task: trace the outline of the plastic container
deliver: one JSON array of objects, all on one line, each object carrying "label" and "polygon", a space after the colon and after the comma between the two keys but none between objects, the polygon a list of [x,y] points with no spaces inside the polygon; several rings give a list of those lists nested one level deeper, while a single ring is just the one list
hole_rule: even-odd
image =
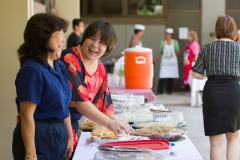
[{"label": "plastic container", "polygon": [[119,77],[119,81],[118,86],[114,86],[115,88],[118,87],[125,87],[125,83],[124,72],[124,56],[123,56],[117,60],[114,65],[113,72],[114,75],[118,75]]},{"label": "plastic container", "polygon": [[136,140],[134,141],[124,141],[114,142],[104,143],[100,146],[114,146],[131,147],[142,148],[144,149],[157,151],[157,152],[162,154],[167,157],[165,158],[168,159],[170,154],[170,142],[166,140]]},{"label": "plastic container", "polygon": [[152,49],[146,48],[138,48],[134,47],[136,48],[128,48],[124,50],[124,67],[125,87],[127,88],[144,89],[152,88],[153,80],[153,64],[152,53]]},{"label": "plastic container", "polygon": [[185,123],[184,119],[183,118],[183,113],[181,112],[176,111],[174,112],[164,112],[156,113],[152,113],[153,115],[153,120],[156,121],[164,122],[168,121],[172,122],[171,121],[176,122],[176,124],[181,123]]},{"label": "plastic container", "polygon": [[154,121],[165,122],[170,122],[174,121],[172,117],[172,113],[165,112],[161,112],[159,113],[152,113],[153,115],[153,119]]},{"label": "plastic container", "polygon": [[108,85],[111,89],[111,87],[115,88],[119,86],[120,82],[120,76],[115,74],[112,74],[108,73]]},{"label": "plastic container", "polygon": [[128,118],[125,113],[126,112],[122,112],[120,113],[114,114],[115,117],[119,120],[123,122],[128,123],[129,121],[128,122]]},{"label": "plastic container", "polygon": [[135,101],[133,94],[116,94],[112,93],[111,96],[112,99],[120,102],[132,102],[134,105]]},{"label": "plastic container", "polygon": [[101,150],[94,154],[94,160],[167,160],[168,158],[163,154],[159,153],[155,151],[145,150],[141,152],[126,152],[108,151],[101,151]]},{"label": "plastic container", "polygon": [[133,94],[113,94],[115,93],[111,94],[111,99],[112,97],[114,107],[115,109],[115,113],[120,113],[126,111],[132,110],[136,110],[135,104],[135,100]]},{"label": "plastic container", "polygon": [[136,123],[140,122],[153,121],[153,116],[150,112],[138,111],[134,113],[136,117],[134,121],[132,122]]}]

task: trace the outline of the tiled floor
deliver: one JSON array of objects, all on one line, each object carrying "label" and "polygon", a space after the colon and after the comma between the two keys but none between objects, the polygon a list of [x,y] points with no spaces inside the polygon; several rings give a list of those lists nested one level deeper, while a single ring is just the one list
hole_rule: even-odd
[{"label": "tiled floor", "polygon": [[166,106],[190,106],[190,93],[188,92],[173,92],[171,95],[167,94],[156,95],[158,100],[158,103],[164,104]]}]

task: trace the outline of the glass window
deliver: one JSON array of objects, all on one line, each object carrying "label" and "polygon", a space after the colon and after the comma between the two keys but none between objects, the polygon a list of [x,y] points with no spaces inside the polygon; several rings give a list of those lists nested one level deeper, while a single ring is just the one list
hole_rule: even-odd
[{"label": "glass window", "polygon": [[128,14],[131,15],[142,15],[155,16],[159,15],[162,16],[163,14],[162,0],[128,0]]},{"label": "glass window", "polygon": [[122,14],[122,0],[88,0],[82,0],[81,3],[81,13],[84,15],[117,15]]},{"label": "glass window", "polygon": [[178,0],[180,1],[172,0],[167,0],[167,6],[168,10],[200,10],[201,8],[201,0]]}]

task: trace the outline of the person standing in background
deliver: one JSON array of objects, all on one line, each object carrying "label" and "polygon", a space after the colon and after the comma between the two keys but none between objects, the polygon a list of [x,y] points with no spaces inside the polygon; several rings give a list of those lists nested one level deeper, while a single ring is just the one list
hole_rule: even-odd
[{"label": "person standing in background", "polygon": [[177,40],[172,39],[173,29],[171,28],[167,28],[165,34],[165,41],[162,41],[160,44],[160,55],[162,55],[162,57],[160,65],[159,81],[158,88],[156,94],[162,94],[164,90],[164,85],[166,80],[168,81],[167,84],[167,93],[170,94],[172,93],[173,84],[174,78],[179,78],[178,63],[177,56],[179,52],[180,48]]},{"label": "person standing in background", "polygon": [[129,46],[130,48],[133,47],[142,47],[142,42],[140,40],[144,33],[145,27],[144,25],[140,24],[135,24],[134,34],[131,38]]},{"label": "person standing in background", "polygon": [[69,36],[67,40],[67,48],[69,48],[77,46],[77,43],[81,42],[81,38],[80,35],[83,34],[84,30],[84,24],[82,20],[80,19],[74,19],[72,22],[73,31]]},{"label": "person standing in background", "polygon": [[200,50],[200,46],[198,42],[198,38],[197,33],[193,30],[189,30],[188,35],[188,39],[189,43],[186,47],[184,53],[184,84],[185,86],[189,85],[188,79],[189,75],[189,74],[192,69],[193,61],[194,63],[197,58],[198,53],[199,55]]},{"label": "person standing in background", "polygon": [[239,44],[240,44],[240,28],[237,32],[238,34],[237,35],[237,39],[236,39]]},{"label": "person standing in background", "polygon": [[203,46],[200,52],[193,68],[193,77],[197,79],[203,79],[208,78],[204,87],[202,99],[203,99],[203,105],[202,109],[203,113],[204,126],[205,136],[209,136],[210,144],[210,156],[211,160],[222,160],[222,149],[224,141],[223,136],[225,135],[227,140],[226,159],[229,160],[237,160],[239,152],[239,140],[240,118],[240,87],[238,78],[240,77],[240,65],[239,67],[240,59],[240,45],[236,42],[234,42],[237,36],[237,27],[233,18],[227,15],[218,16],[215,27],[215,31],[217,39],[216,41],[209,43]]}]

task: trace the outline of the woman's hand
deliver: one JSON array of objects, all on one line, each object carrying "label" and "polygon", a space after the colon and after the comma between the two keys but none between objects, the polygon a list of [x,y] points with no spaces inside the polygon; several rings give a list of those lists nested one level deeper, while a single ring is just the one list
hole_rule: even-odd
[{"label": "woman's hand", "polygon": [[201,80],[206,79],[207,79],[207,76],[203,74],[195,73],[197,72],[192,72],[192,74],[193,78]]},{"label": "woman's hand", "polygon": [[71,157],[73,150],[73,133],[71,124],[70,115],[68,117],[64,119],[65,124],[66,124],[68,135],[68,140],[67,147],[65,155],[65,159],[69,160],[68,159],[70,158],[71,158]]},{"label": "woman's hand", "polygon": [[20,111],[21,121],[18,123],[21,123],[21,127],[22,137],[24,143],[25,151],[25,156],[26,154],[25,160],[35,160],[38,158],[32,155],[36,155],[35,140],[34,135],[35,137],[35,125],[33,116],[36,109],[36,104],[29,101],[24,101],[20,103]]},{"label": "woman's hand", "polygon": [[73,140],[74,139],[70,138],[68,140],[67,148],[65,156],[65,159],[68,160],[70,158],[71,158],[73,151]]},{"label": "woman's hand", "polygon": [[125,134],[129,134],[132,133],[133,129],[127,124],[123,122],[116,120],[110,120],[106,127],[112,131],[116,134],[121,134],[122,130],[123,130],[127,133]]},{"label": "woman's hand", "polygon": [[111,118],[101,112],[90,102],[75,102],[75,108],[83,115],[89,119],[90,119],[96,122],[101,125],[105,126],[106,127],[112,131],[116,134],[118,134],[123,130],[128,134],[130,134],[131,133],[133,129],[127,124],[115,119],[110,119],[114,117],[111,116]]}]

